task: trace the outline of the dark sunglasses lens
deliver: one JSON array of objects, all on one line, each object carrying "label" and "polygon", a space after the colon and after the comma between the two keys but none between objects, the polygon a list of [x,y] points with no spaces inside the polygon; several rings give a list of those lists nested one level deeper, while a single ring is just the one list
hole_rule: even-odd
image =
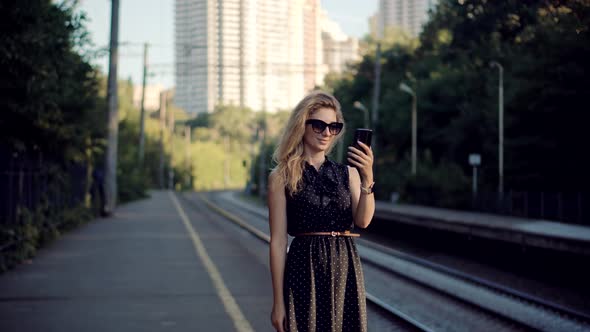
[{"label": "dark sunglasses lens", "polygon": [[330,132],[332,135],[336,135],[339,134],[343,126],[339,123],[332,123],[334,124],[330,124],[329,127]]},{"label": "dark sunglasses lens", "polygon": [[310,124],[312,124],[312,129],[317,133],[322,133],[325,129],[327,125],[327,124],[321,121],[314,121]]}]

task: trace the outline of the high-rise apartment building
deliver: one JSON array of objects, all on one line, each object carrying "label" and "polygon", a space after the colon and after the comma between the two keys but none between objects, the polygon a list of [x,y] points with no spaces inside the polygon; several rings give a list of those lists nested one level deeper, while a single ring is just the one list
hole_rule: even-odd
[{"label": "high-rise apartment building", "polygon": [[360,58],[359,54],[358,39],[349,36],[344,33],[339,25],[328,17],[326,12],[322,11],[321,16],[321,23],[320,27],[322,38],[323,57],[322,60],[324,67],[323,73],[326,74],[330,72],[340,73],[344,71],[348,63],[355,62]]},{"label": "high-rise apartment building", "polygon": [[302,12],[303,8],[303,0],[284,1],[278,0],[260,0],[251,2],[256,4],[257,29],[256,48],[256,65],[257,71],[252,74],[257,78],[258,90],[258,102],[254,102],[254,109],[267,111],[286,110],[292,108],[304,94],[303,81],[303,45],[304,45]]},{"label": "high-rise apartment building", "polygon": [[428,10],[432,8],[434,4],[434,0],[380,0],[377,16],[377,36],[381,37],[387,27],[395,27],[405,29],[411,36],[416,36],[421,32],[423,24],[428,20]]},{"label": "high-rise apartment building", "polygon": [[319,0],[305,0],[303,10],[303,28],[305,47],[303,48],[304,54],[304,87],[305,91],[311,91],[316,86],[321,84],[323,80],[322,55],[323,57],[321,30],[321,9]]},{"label": "high-rise apartment building", "polygon": [[[309,91],[322,83],[325,72],[323,63],[324,55],[320,0],[175,0],[175,46],[176,104],[192,113],[211,112],[217,104],[232,104],[259,110],[273,111],[292,108]],[[350,51],[339,44],[346,53]]]},{"label": "high-rise apartment building", "polygon": [[303,77],[298,71],[303,71],[303,0],[288,1],[276,0],[175,0],[175,49],[176,103],[191,113],[210,112],[217,104],[230,104],[271,111],[290,108],[304,94]]},{"label": "high-rise apartment building", "polygon": [[188,111],[197,113],[211,111],[217,103],[237,104],[242,105],[248,97],[247,86],[252,87],[245,83],[245,72],[248,68],[242,63],[251,55],[247,53],[253,48],[248,46],[244,33],[249,32],[242,28],[248,25],[246,21],[250,18],[248,3],[243,0],[226,0],[222,1],[208,0],[176,0],[175,7],[175,67],[176,89],[176,103]]}]

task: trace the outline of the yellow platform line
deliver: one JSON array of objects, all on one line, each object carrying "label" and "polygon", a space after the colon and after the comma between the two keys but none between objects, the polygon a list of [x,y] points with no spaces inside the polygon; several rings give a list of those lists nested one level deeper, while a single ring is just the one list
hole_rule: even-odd
[{"label": "yellow platform line", "polygon": [[225,284],[221,275],[208,254],[198,234],[193,227],[183,209],[174,194],[169,190],[169,195],[177,210],[190,236],[195,248],[197,254],[204,265],[214,285],[217,294],[224,306],[225,310],[232,320],[237,331],[240,332],[252,332],[254,331],[250,324],[241,311],[235,299]]}]

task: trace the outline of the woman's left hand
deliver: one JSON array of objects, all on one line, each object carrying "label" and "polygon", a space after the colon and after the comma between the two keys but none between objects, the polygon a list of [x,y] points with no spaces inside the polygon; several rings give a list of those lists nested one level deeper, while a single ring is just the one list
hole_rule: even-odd
[{"label": "woman's left hand", "polygon": [[373,168],[372,168],[374,159],[372,149],[364,143],[357,141],[357,143],[361,149],[356,148],[353,146],[348,147],[348,160],[351,166],[355,166],[358,170],[362,180],[362,182],[370,183],[373,182]]}]

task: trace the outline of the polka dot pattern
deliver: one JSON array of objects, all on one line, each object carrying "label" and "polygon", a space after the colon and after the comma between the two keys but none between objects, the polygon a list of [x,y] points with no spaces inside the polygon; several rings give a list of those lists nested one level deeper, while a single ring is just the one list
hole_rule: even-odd
[{"label": "polka dot pattern", "polygon": [[[293,240],[288,251],[285,270],[284,289],[288,331],[367,331],[364,279],[359,255],[352,237],[312,236],[299,236]],[[287,193],[287,210],[288,234],[293,235],[306,232],[342,231],[353,230],[353,223],[348,170],[347,166],[326,159],[318,171],[311,164],[305,164],[302,190],[292,197]]]}]

